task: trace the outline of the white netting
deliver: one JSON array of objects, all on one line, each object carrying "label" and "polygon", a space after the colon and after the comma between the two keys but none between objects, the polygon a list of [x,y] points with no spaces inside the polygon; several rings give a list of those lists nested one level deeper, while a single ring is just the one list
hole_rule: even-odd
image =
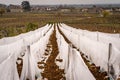
[{"label": "white netting", "polygon": [[25,48],[23,40],[22,39],[20,40],[15,42],[8,45],[6,45],[0,46],[0,63],[6,59],[8,58],[8,56],[12,55],[10,54],[15,54],[16,56],[15,55],[16,58],[22,53],[25,51]]},{"label": "white netting", "polygon": [[56,34],[58,44],[59,50],[59,54],[57,58],[63,59],[63,62],[59,63],[56,64],[58,64],[60,68],[65,69],[65,74],[66,72],[65,77],[66,75],[66,80],[81,80],[79,79],[84,80],[95,80],[94,76],[93,76],[89,70],[81,57],[79,52],[75,49],[74,49],[71,47],[69,45],[64,39],[62,35],[58,32],[58,28],[56,31],[57,31]]},{"label": "white netting", "polygon": [[6,43],[6,45],[14,42],[22,38],[24,38],[33,34],[38,33],[36,34],[41,34],[41,35],[45,33],[46,33],[49,28],[49,26],[52,26],[50,25],[47,24],[47,25],[38,29],[34,31],[29,31],[31,32],[21,34],[17,36],[11,37],[7,37],[0,39],[0,45],[5,45]]},{"label": "white netting", "polygon": [[[75,29],[68,26],[64,24],[60,24],[63,26],[61,27],[60,28],[67,38],[78,48],[88,56],[90,60],[98,66],[99,66],[105,70],[106,72],[108,69],[108,68],[107,64],[110,63],[111,63],[111,66],[112,64],[114,69],[115,75],[115,76],[119,76],[120,75],[119,71],[120,73],[120,68],[117,66],[120,66],[119,60],[120,56],[119,58],[120,54],[120,39],[115,37],[112,37],[107,34],[98,32],[92,32],[84,30],[79,29]],[[112,45],[110,60],[108,63],[109,47],[109,43],[113,44]],[[76,37],[76,39],[73,38]],[[76,44],[77,43],[79,44]]]},{"label": "white netting", "polygon": [[71,48],[72,49],[70,53],[69,51],[69,66],[68,71],[66,75],[66,80],[81,80],[79,79],[84,80],[96,80],[89,70],[85,63],[84,62],[81,56],[80,57],[80,53],[75,49]]},{"label": "white netting", "polygon": [[41,70],[39,70],[37,66],[37,62],[39,62],[43,55],[45,51],[46,47],[47,43],[48,45],[49,38],[52,33],[54,28],[53,27],[46,33],[47,32],[43,33],[46,34],[38,40],[38,41],[34,43],[29,46],[25,55],[23,59],[23,67],[21,75],[20,80],[27,80],[25,79],[35,80],[35,76],[38,78],[42,78],[40,74]]},{"label": "white netting", "polygon": [[18,72],[17,71],[16,64],[15,55],[13,54],[12,53],[9,57],[0,64],[0,80],[19,80]]},{"label": "white netting", "polygon": [[28,79],[31,80],[35,80],[35,75],[39,73],[39,70],[37,66],[37,63],[36,63],[34,58],[30,51],[30,46],[28,46],[27,52],[26,52],[24,57],[23,60],[23,67],[21,75],[20,80],[24,80]]},{"label": "white netting", "polygon": [[48,43],[50,36],[51,35],[53,31],[53,27],[47,32],[49,33],[45,33],[47,34],[39,39],[41,40],[39,40],[35,43],[29,46],[31,46],[31,52],[34,56],[37,61],[42,57],[45,51],[46,47],[46,46]]},{"label": "white netting", "polygon": [[117,37],[111,37],[114,36],[119,36],[119,34],[111,34],[99,32],[98,31],[96,32],[86,31],[88,30],[77,29],[70,27],[64,24],[60,24],[65,27],[63,27],[63,28],[71,32],[71,35],[73,33],[79,35],[83,35],[93,40],[99,41],[106,44],[112,43],[112,45],[113,45],[120,50],[120,37],[115,38]]},{"label": "white netting", "polygon": [[68,52],[69,48],[68,50],[68,44],[64,39],[62,35],[58,32],[58,29],[56,29],[56,34],[58,46],[59,50],[59,55],[58,53],[57,59],[61,59],[64,60],[60,63],[61,62],[56,62],[59,66],[61,69],[65,69],[65,72],[67,72],[68,66]]},{"label": "white netting", "polygon": [[[35,75],[38,75],[39,71],[37,67],[37,61],[36,63],[35,58],[31,52],[27,49],[26,49],[28,44],[29,45],[30,45],[36,42],[49,31],[51,25],[47,25],[44,27],[40,28],[37,30],[28,32],[28,33],[21,34],[17,36],[13,37],[9,37],[1,39],[0,40],[0,67],[0,80],[19,80],[16,64],[17,59],[20,55],[20,58],[23,54],[24,55],[23,53],[25,53],[25,55],[23,58],[23,67],[21,80],[25,80],[25,78],[29,78],[31,80],[35,80]],[[47,35],[47,37],[50,35],[50,31]],[[46,38],[42,41],[46,40],[47,38]],[[46,44],[45,42],[44,44]]]}]

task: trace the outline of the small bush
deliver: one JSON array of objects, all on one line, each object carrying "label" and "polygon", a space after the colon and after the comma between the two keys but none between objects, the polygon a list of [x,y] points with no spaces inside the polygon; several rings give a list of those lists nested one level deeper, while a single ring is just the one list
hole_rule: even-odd
[{"label": "small bush", "polygon": [[110,11],[103,11],[102,14],[103,17],[106,17],[110,15]]},{"label": "small bush", "polygon": [[4,8],[0,8],[0,12],[1,16],[5,13],[5,9]]},{"label": "small bush", "polygon": [[27,26],[26,32],[27,30],[27,32],[33,30],[37,29],[38,27],[38,25],[33,23],[28,23]]}]

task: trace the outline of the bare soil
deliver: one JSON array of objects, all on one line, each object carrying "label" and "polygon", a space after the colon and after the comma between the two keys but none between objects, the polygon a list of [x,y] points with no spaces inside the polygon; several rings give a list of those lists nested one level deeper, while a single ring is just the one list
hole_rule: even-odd
[{"label": "bare soil", "polygon": [[57,41],[56,36],[56,32],[54,29],[54,31],[49,40],[50,40],[50,44],[52,45],[52,51],[50,55],[45,64],[43,73],[42,74],[43,79],[47,78],[49,80],[58,80],[63,79],[61,80],[66,80],[64,74],[65,74],[63,69],[59,69],[59,66],[56,65],[55,60],[59,52],[58,51],[58,47],[57,43],[56,39]]}]

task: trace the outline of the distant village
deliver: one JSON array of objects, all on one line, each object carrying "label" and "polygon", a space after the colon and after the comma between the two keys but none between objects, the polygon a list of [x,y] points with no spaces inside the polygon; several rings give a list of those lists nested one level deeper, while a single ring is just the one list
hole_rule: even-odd
[{"label": "distant village", "polygon": [[[103,11],[116,12],[120,13],[120,5],[118,4],[119,5],[115,4],[117,5],[30,5],[30,12],[52,12],[56,11],[66,13],[74,12],[73,13],[75,12],[82,13],[101,13]],[[5,10],[5,12],[22,12],[20,13],[24,12],[24,11],[21,5],[14,5],[12,4],[8,5],[0,4],[0,8],[4,8]]]}]

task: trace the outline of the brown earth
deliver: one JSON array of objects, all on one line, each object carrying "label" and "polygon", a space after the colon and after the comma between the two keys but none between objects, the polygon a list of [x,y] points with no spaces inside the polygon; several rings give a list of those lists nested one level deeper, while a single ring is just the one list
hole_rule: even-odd
[{"label": "brown earth", "polygon": [[51,45],[52,45],[52,51],[50,55],[45,64],[43,73],[42,74],[43,79],[47,78],[49,80],[58,80],[63,79],[61,80],[66,80],[64,76],[64,70],[63,69],[59,69],[59,66],[56,65],[55,60],[59,52],[58,51],[57,41],[55,40],[57,40],[56,36],[56,32],[55,29],[49,40]]}]

